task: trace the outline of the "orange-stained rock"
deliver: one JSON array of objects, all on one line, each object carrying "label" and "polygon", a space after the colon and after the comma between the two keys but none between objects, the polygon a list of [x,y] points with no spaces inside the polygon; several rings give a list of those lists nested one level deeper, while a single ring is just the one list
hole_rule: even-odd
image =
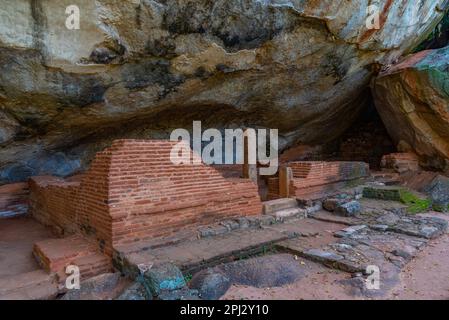
[{"label": "orange-stained rock", "polygon": [[449,47],[440,49],[424,51],[411,56],[382,74],[373,83],[372,88],[377,109],[391,136],[400,149],[409,149],[417,154],[422,165],[444,170],[449,169],[449,88],[448,83],[449,71]]}]

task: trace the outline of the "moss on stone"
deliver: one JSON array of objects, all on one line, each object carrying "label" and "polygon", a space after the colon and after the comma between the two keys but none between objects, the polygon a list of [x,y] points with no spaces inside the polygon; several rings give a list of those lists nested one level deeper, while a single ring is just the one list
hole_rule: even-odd
[{"label": "moss on stone", "polygon": [[400,192],[400,196],[401,202],[408,206],[408,212],[414,214],[424,212],[428,210],[430,208],[431,204],[431,200],[426,198],[421,198],[416,195],[408,190],[402,189]]}]

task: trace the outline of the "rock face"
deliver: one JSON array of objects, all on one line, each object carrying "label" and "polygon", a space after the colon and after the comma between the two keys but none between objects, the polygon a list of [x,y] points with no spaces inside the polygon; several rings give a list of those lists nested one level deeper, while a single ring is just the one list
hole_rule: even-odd
[{"label": "rock face", "polygon": [[380,75],[373,84],[373,90],[377,108],[393,140],[405,149],[411,149],[419,156],[422,165],[445,170],[449,169],[449,89],[448,85],[449,69],[449,47],[440,49],[420,52],[407,58],[406,60]]},{"label": "rock face", "polygon": [[67,29],[65,9],[73,1],[5,0],[0,9],[0,146],[2,150],[0,161],[0,182],[23,180],[31,175],[52,173],[63,176],[84,168],[95,153],[117,138],[147,137],[165,138],[173,128],[190,128],[193,120],[202,120],[205,126],[218,128],[248,126],[279,128],[281,148],[297,143],[322,143],[341,134],[355,119],[363,105],[364,97],[360,95],[372,75],[371,66],[391,62],[421,41],[442,17],[444,0],[419,0],[420,4],[406,0],[378,0],[380,12],[380,30],[368,30],[366,26],[368,0],[312,1],[288,0],[196,0],[124,0],[119,2],[106,0],[79,0],[80,30]]}]

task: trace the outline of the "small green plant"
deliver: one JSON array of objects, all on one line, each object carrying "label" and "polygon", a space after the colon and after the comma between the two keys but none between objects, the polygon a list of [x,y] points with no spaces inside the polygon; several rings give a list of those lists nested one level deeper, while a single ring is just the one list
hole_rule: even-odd
[{"label": "small green plant", "polygon": [[418,196],[407,190],[401,190],[400,193],[401,202],[408,206],[408,212],[414,214],[415,214],[427,211],[431,206],[431,202],[430,200],[426,198],[426,199],[419,198]]},{"label": "small green plant", "polygon": [[185,276],[184,274],[184,279],[186,283],[190,282],[191,281],[193,276],[191,275],[193,274],[186,274]]}]

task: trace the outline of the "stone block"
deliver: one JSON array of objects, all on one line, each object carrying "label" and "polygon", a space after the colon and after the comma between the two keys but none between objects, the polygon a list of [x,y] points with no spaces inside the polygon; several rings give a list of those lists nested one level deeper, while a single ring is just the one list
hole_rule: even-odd
[{"label": "stone block", "polygon": [[218,272],[214,272],[211,270],[206,270],[196,274],[192,279],[190,283],[190,287],[198,290],[199,294],[202,299],[210,300],[214,300],[218,299],[225,294],[231,285],[231,280],[222,273]]},{"label": "stone block", "polygon": [[346,202],[348,201],[340,199],[334,198],[328,198],[330,199],[326,199],[323,203],[323,208],[328,211],[333,212],[334,212],[337,206]]},{"label": "stone block", "polygon": [[132,300],[137,301],[148,300],[152,300],[152,296],[146,292],[146,291],[143,285],[139,282],[135,282],[125,289],[116,299],[117,300]]},{"label": "stone block", "polygon": [[185,288],[174,290],[162,290],[159,295],[158,298],[161,300],[175,301],[180,300],[200,300],[198,291],[194,289],[190,289],[186,287]]},{"label": "stone block", "polygon": [[266,214],[272,214],[276,212],[277,211],[279,211],[287,209],[299,207],[296,199],[290,198],[280,198],[282,199],[278,199],[264,202],[263,205],[263,213]]},{"label": "stone block", "polygon": [[338,237],[342,238],[350,236],[368,227],[365,225],[360,225],[358,226],[353,226],[343,229],[339,231],[334,234],[337,238]]},{"label": "stone block", "polygon": [[121,277],[119,273],[108,273],[106,274],[102,274],[83,282],[81,282],[80,289],[73,289],[68,291],[60,300],[96,300],[101,299],[102,295],[106,294],[114,290],[118,285]]},{"label": "stone block", "polygon": [[341,215],[349,217],[355,216],[356,214],[360,213],[362,208],[360,203],[357,201],[352,201],[341,204],[336,205],[335,213]]},{"label": "stone block", "polygon": [[168,263],[162,263],[164,264],[155,265],[145,272],[144,275],[145,282],[148,286],[154,296],[158,296],[163,290],[165,291],[169,290],[170,291],[180,289],[186,286],[186,283],[183,275],[179,268],[172,264]]},{"label": "stone block", "polygon": [[389,186],[372,186],[368,187],[365,187],[363,191],[363,196],[366,198],[395,201],[401,201],[401,188],[397,187]]},{"label": "stone block", "polygon": [[228,231],[232,231],[238,229],[239,227],[239,223],[233,220],[232,220],[221,221],[220,225],[225,227]]}]

